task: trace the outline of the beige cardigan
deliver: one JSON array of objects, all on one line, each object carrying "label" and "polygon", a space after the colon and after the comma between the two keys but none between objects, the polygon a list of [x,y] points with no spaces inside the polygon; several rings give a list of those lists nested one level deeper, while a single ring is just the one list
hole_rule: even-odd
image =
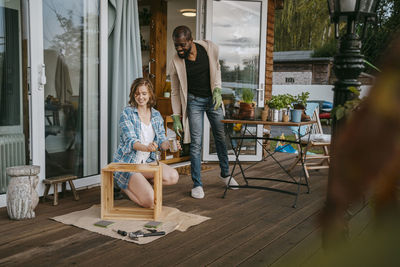
[{"label": "beige cardigan", "polygon": [[[173,58],[171,62],[170,72],[171,84],[171,99],[173,114],[182,115],[182,122],[184,133],[184,143],[190,143],[190,135],[189,124],[187,116],[187,91],[188,93],[185,61],[181,58],[176,53]],[[208,40],[199,40],[194,42],[199,44],[203,46],[207,52],[209,58],[210,72],[210,84],[211,90],[217,87],[221,88],[221,73],[219,61],[219,55],[218,46],[212,42]]]}]

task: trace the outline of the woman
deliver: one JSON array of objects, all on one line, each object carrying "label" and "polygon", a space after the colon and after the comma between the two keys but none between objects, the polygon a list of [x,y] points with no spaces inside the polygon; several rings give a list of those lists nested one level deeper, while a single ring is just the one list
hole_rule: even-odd
[{"label": "woman", "polygon": [[[129,98],[129,105],[122,111],[119,122],[121,133],[119,145],[114,155],[114,162],[120,162],[141,164],[154,162],[156,159],[156,152],[159,147],[164,150],[169,149],[169,143],[165,135],[164,122],[159,111],[153,108],[155,104],[156,100],[151,82],[147,79],[143,78],[138,78],[132,83]],[[155,175],[152,173],[139,173],[117,172],[114,175],[115,182],[132,201],[146,208],[153,208],[154,204],[154,193],[153,188],[149,181]],[[168,185],[177,184],[179,177],[177,171],[169,166],[162,163],[163,184]],[[179,143],[177,148],[181,149]]]}]

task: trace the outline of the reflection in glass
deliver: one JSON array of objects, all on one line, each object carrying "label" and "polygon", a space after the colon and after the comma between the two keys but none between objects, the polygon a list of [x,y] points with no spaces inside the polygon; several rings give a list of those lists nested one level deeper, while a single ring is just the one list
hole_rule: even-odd
[{"label": "reflection in glass", "polygon": [[99,84],[98,80],[99,62],[99,0],[43,0],[43,10],[44,60],[46,67],[47,84],[45,86],[45,124],[46,146],[46,177],[64,174],[74,174],[80,177],[99,174]]},{"label": "reflection in glass", "polygon": [[[233,118],[237,113],[238,101],[240,101],[243,88],[249,88],[253,90],[255,95],[254,102],[256,99],[256,89],[258,88],[259,80],[260,35],[261,25],[261,2],[251,1],[213,1],[212,40],[219,45],[219,53],[221,69],[222,87],[222,95],[225,106],[226,114],[226,118]],[[255,141],[244,141],[242,154],[253,155],[256,153]],[[234,135],[240,134],[240,126],[232,125],[227,125],[227,131],[229,131]],[[216,150],[211,139],[210,154],[216,153]],[[234,154],[230,147],[228,149],[229,154]],[[231,145],[227,137],[227,144]],[[210,136],[212,140],[212,134]]]},{"label": "reflection in glass", "polygon": [[0,6],[0,126],[13,126],[21,124],[21,87],[20,78],[21,80],[20,71],[20,42],[19,19],[19,10],[11,7]]},{"label": "reflection in glass", "polygon": [[12,166],[25,165],[25,138],[22,125],[23,114],[22,105],[22,56],[21,33],[21,9],[19,0],[14,0],[10,1],[0,1],[0,194],[6,193],[9,179],[6,174],[6,168]]}]

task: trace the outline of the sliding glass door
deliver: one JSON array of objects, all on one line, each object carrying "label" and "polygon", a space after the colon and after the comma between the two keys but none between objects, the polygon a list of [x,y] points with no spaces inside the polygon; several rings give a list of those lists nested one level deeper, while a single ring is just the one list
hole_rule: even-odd
[{"label": "sliding glass door", "polygon": [[32,163],[41,166],[41,179],[62,175],[75,175],[82,179],[78,179],[75,183],[79,186],[94,184],[99,181],[100,168],[107,162],[107,65],[107,20],[107,8],[108,2],[104,0],[37,0],[33,1],[25,0],[28,6],[29,16],[29,56],[31,75],[30,79],[31,91],[30,103],[31,107],[31,137]]},{"label": "sliding glass door", "polygon": [[46,150],[46,177],[70,174],[80,177],[92,175],[99,173],[99,92],[99,0],[43,0],[43,48],[46,82],[44,89],[45,146]]},{"label": "sliding glass door", "polygon": [[[219,47],[219,56],[221,68],[222,84],[222,95],[226,111],[226,115],[232,115],[238,102],[241,98],[241,93],[243,89],[248,88],[254,91],[254,97],[253,101],[257,103],[257,107],[264,107],[265,60],[266,40],[267,6],[268,0],[241,1],[229,0],[221,1],[211,0],[207,0],[206,29],[206,38],[216,43]],[[240,156],[241,160],[250,161],[260,160],[262,156],[262,152],[261,145],[251,140],[244,142]],[[210,144],[203,149],[203,160],[218,160],[215,147],[208,120],[205,120],[204,144]],[[260,137],[262,134],[262,126],[247,129]],[[228,138],[227,139],[229,159],[234,161],[234,154]],[[226,129],[233,135],[238,134],[237,132],[239,127],[231,127],[234,125],[227,125]]]}]

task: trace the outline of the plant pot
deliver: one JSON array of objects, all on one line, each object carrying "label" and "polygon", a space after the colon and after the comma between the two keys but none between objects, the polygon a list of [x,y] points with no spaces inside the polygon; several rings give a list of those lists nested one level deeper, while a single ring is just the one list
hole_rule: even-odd
[{"label": "plant pot", "polygon": [[268,120],[274,122],[278,122],[279,120],[279,110],[277,109],[269,109],[269,113]]},{"label": "plant pot", "polygon": [[266,106],[262,112],[261,116],[261,120],[263,121],[267,121],[269,117],[269,108],[267,107]]},{"label": "plant pot", "polygon": [[250,119],[254,119],[254,113],[255,115],[254,108],[254,104],[252,103],[248,103],[242,102],[240,103],[239,112],[239,119],[244,119],[242,120]]},{"label": "plant pot", "polygon": [[301,122],[301,116],[303,112],[303,110],[301,109],[294,109],[292,110],[291,111],[291,121],[294,122]]},{"label": "plant pot", "polygon": [[280,109],[279,112],[279,116],[278,121],[284,121],[283,118],[284,116],[288,116],[288,112],[287,108],[282,108],[284,109]]},{"label": "plant pot", "polygon": [[282,117],[282,121],[284,122],[288,122],[289,120],[289,115],[287,114],[283,114]]},{"label": "plant pot", "polygon": [[278,122],[282,121],[283,110],[281,109],[279,109],[278,112]]},{"label": "plant pot", "polygon": [[29,219],[35,218],[35,214],[34,210],[39,202],[39,198],[38,194],[35,190],[39,180],[38,175],[40,171],[40,166],[23,165],[25,166],[18,166],[10,167],[6,168],[6,172],[11,178],[7,190],[7,211],[10,219],[16,220]]}]

